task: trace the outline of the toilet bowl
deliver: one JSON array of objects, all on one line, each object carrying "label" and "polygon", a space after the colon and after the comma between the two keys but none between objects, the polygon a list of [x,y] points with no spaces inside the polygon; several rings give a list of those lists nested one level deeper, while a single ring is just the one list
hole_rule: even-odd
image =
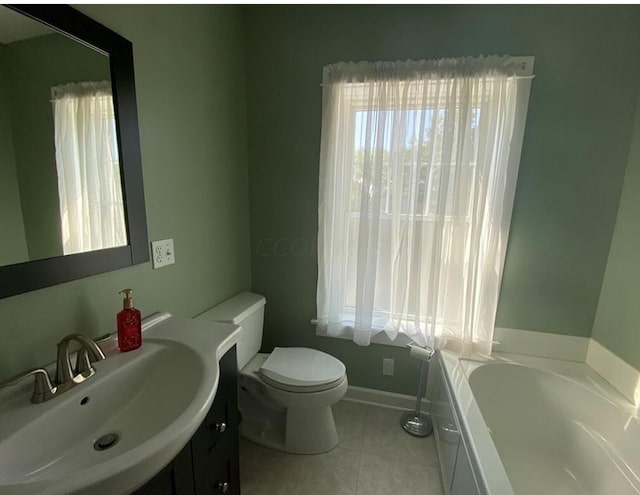
[{"label": "toilet bowl", "polygon": [[338,445],[338,439],[331,406],[346,394],[348,384],[345,365],[336,358],[318,350],[298,347],[292,348],[276,347],[271,354],[258,353],[261,345],[265,299],[260,295],[243,292],[200,315],[199,318],[232,323],[242,326],[243,331],[237,347],[239,373],[238,378],[239,389],[238,398],[241,417],[240,431],[242,436],[254,442],[273,449],[296,454],[315,454],[329,451]]}]

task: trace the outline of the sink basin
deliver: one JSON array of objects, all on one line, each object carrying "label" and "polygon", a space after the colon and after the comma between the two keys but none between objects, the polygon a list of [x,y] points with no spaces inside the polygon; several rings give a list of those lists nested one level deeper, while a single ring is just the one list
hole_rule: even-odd
[{"label": "sink basin", "polygon": [[91,379],[58,397],[41,404],[29,403],[29,391],[2,402],[0,409],[0,492],[4,495],[91,493],[128,493],[150,479],[175,456],[188,441],[202,421],[214,398],[218,380],[218,358],[239,339],[239,328],[235,326],[173,317],[167,316],[144,329],[142,348],[127,353],[107,352],[107,359],[95,364],[96,373]]}]

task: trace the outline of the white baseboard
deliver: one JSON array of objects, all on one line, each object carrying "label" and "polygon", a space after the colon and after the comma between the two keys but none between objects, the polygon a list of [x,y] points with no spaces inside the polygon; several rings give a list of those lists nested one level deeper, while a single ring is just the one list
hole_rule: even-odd
[{"label": "white baseboard", "polygon": [[[412,396],[373,389],[349,385],[348,389],[343,399],[349,401],[374,405],[393,409],[410,411],[415,409],[416,401],[416,397]],[[429,412],[429,402],[423,398],[422,403],[421,412]]]},{"label": "white baseboard", "polygon": [[496,327],[494,333],[493,351],[504,352],[581,362],[585,362],[590,339],[586,337],[580,337],[524,330]]},{"label": "white baseboard", "polygon": [[600,344],[592,338],[589,344],[585,363],[601,376],[637,407],[640,407],[640,372]]}]

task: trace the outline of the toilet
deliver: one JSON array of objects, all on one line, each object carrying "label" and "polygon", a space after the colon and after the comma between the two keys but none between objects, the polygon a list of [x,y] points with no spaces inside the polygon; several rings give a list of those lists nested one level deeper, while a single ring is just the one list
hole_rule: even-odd
[{"label": "toilet", "polygon": [[296,454],[316,454],[326,452],[336,447],[338,442],[331,406],[343,397],[348,385],[345,365],[335,357],[315,349],[296,347],[277,347],[270,353],[259,353],[262,341],[265,298],[258,294],[242,292],[201,314],[198,318],[240,325],[243,330],[237,349],[239,376],[238,404],[241,415],[240,431],[242,436],[265,447]]}]

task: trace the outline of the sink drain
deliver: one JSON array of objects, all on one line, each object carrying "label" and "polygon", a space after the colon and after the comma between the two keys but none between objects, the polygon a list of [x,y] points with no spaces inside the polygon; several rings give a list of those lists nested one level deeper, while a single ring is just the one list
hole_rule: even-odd
[{"label": "sink drain", "polygon": [[95,450],[99,451],[103,451],[109,449],[117,444],[119,440],[119,436],[114,433],[110,433],[102,436],[95,441],[93,446]]}]

